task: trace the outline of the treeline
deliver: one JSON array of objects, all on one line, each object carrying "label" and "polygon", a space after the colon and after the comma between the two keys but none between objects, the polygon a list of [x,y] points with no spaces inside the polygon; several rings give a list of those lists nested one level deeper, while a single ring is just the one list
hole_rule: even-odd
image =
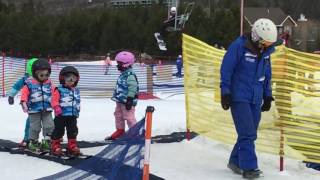
[{"label": "treeline", "polygon": [[[295,19],[299,18],[299,17],[301,13],[305,15],[309,19],[315,19],[320,20],[320,13],[319,9],[320,5],[320,1],[318,0],[244,0],[244,6],[247,7],[278,7],[282,9],[285,13],[289,15]],[[197,3],[202,5],[204,7],[208,7],[210,1],[211,7],[216,6],[214,7],[227,8],[231,6],[239,6],[240,4],[240,0],[179,0],[182,1],[193,1]]]},{"label": "treeline", "polygon": [[[35,6],[31,3],[26,3],[18,10],[12,5],[7,5],[0,2],[0,49],[7,52],[23,54],[40,54],[43,56],[59,55],[92,54],[103,54],[121,49],[130,49],[135,51],[161,55],[162,52],[159,51],[153,34],[158,31],[162,23],[167,17],[167,8],[161,4],[157,4],[146,7],[139,6],[124,8],[113,8],[107,7],[83,10],[75,9],[67,13],[54,15],[47,13],[39,6]],[[239,9],[235,6],[227,9],[215,8],[211,8],[210,13],[199,6],[195,6],[191,16],[185,27],[184,32],[200,39],[212,45],[216,43],[225,47],[239,34]],[[174,32],[169,34],[166,40],[169,51],[166,55],[175,55],[181,53],[181,32]],[[181,6],[179,11],[183,12],[185,7]]]},{"label": "treeline", "polygon": [[250,6],[257,7],[255,6],[266,7],[279,7],[287,14],[288,14],[296,20],[300,15],[301,13],[305,15],[309,19],[315,19],[320,20],[320,13],[319,9],[320,5],[320,1],[318,0],[245,0],[245,4],[246,6]]}]

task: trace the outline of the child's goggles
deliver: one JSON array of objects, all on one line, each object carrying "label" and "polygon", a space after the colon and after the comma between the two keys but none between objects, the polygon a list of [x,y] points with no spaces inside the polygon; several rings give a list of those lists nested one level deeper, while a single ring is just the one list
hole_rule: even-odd
[{"label": "child's goggles", "polygon": [[76,82],[78,78],[77,77],[76,75],[72,74],[66,74],[64,77],[65,82]]},{"label": "child's goggles", "polygon": [[48,78],[50,75],[47,70],[43,71],[40,71],[36,73],[39,78]]}]

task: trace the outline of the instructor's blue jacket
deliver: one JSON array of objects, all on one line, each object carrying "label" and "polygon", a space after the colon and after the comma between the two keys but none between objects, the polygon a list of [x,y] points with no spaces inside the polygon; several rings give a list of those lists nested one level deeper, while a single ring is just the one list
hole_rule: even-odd
[{"label": "instructor's blue jacket", "polygon": [[232,101],[242,102],[257,103],[261,103],[264,96],[272,96],[271,83],[271,68],[270,57],[271,53],[275,50],[273,46],[270,47],[263,52],[259,53],[255,53],[250,44],[250,40],[245,36],[241,36],[233,42],[228,49],[224,56],[220,71],[221,77],[221,82],[220,86],[222,95],[231,94]]}]

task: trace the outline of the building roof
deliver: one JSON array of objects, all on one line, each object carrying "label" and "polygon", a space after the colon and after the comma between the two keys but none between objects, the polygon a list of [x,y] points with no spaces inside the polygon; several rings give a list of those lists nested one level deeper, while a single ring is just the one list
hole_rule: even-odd
[{"label": "building roof", "polygon": [[296,22],[288,15],[287,15],[279,8],[263,8],[251,7],[248,7],[244,8],[244,17],[248,22],[251,26],[257,19],[262,18],[267,18],[273,21],[276,25],[277,26],[283,26],[284,22],[285,22],[288,20],[292,22],[295,26],[297,26]]}]

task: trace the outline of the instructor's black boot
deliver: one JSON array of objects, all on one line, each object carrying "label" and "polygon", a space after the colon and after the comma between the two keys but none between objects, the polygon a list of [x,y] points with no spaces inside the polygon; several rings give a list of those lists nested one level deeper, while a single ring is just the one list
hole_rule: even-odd
[{"label": "instructor's black boot", "polygon": [[227,167],[235,173],[241,175],[243,172],[243,170],[238,167],[238,166],[234,164],[229,162],[227,166]]},{"label": "instructor's black boot", "polygon": [[258,169],[254,169],[256,170],[244,170],[242,174],[243,178],[248,179],[252,179],[259,178],[262,173],[262,171]]}]

